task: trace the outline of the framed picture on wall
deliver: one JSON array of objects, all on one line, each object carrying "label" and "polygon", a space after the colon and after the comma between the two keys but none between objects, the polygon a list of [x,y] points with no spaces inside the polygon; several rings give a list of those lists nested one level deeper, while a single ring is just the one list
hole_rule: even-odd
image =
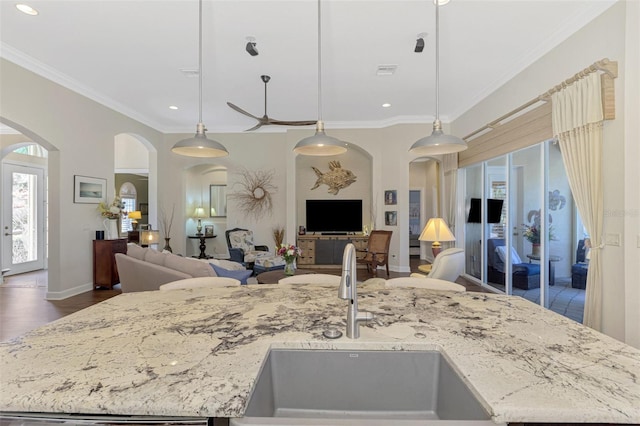
[{"label": "framed picture on wall", "polygon": [[397,203],[397,191],[395,190],[385,190],[384,198],[385,202],[385,205],[396,205]]},{"label": "framed picture on wall", "polygon": [[397,211],[386,211],[385,214],[385,225],[388,226],[397,226]]},{"label": "framed picture on wall", "polygon": [[139,206],[141,213],[141,215],[148,215],[148,203],[140,203]]},{"label": "framed picture on wall", "polygon": [[98,204],[101,202],[106,202],[106,184],[107,180],[102,178],[98,178],[76,175],[74,175],[74,203],[81,203]]}]

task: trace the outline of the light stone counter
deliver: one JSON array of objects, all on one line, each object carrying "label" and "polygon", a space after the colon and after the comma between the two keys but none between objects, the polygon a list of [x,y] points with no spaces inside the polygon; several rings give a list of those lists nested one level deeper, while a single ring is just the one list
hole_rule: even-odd
[{"label": "light stone counter", "polygon": [[258,285],[229,288],[127,293],[71,315],[11,341],[0,344],[0,411],[171,416],[242,417],[244,406],[265,355],[270,347],[348,349],[412,350],[438,349],[443,351],[481,398],[496,422],[589,422],[640,423],[640,351],[519,298],[479,293],[450,293],[400,288],[389,290],[374,286],[359,287],[359,308],[374,313],[378,319],[361,329],[361,338],[329,340],[321,336],[326,328],[345,329],[346,301],[337,298],[337,289],[317,286]]}]

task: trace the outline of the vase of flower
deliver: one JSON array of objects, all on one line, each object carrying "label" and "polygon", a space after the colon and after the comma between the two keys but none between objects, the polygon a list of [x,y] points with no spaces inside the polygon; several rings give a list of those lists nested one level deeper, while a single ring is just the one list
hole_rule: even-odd
[{"label": "vase of flower", "polygon": [[539,257],[540,255],[540,244],[538,243],[533,243],[532,246],[532,256],[536,256]]},{"label": "vase of flower", "polygon": [[290,276],[296,275],[295,274],[296,266],[294,260],[287,261],[287,259],[285,262],[285,266],[284,271],[285,275]]},{"label": "vase of flower", "polygon": [[285,275],[291,276],[295,274],[296,266],[296,260],[297,256],[301,254],[301,250],[297,246],[290,244],[289,245],[281,244],[277,250],[277,254],[282,257],[285,261],[285,266],[284,271]]},{"label": "vase of flower", "polygon": [[117,218],[107,218],[103,220],[103,225],[105,229],[106,239],[117,239],[119,235],[118,233],[117,224]]},{"label": "vase of flower", "polygon": [[164,238],[165,242],[165,246],[163,247],[163,251],[165,251],[165,250],[172,253],[172,248],[170,246],[169,241],[170,243],[170,238]]}]

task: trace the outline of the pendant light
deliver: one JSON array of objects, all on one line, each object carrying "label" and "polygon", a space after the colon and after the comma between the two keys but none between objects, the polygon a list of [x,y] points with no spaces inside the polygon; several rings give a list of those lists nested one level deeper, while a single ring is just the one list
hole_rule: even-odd
[{"label": "pendant light", "polygon": [[302,155],[319,156],[327,156],[341,154],[347,151],[347,143],[327,135],[324,131],[324,123],[322,120],[322,105],[321,101],[322,91],[322,85],[321,70],[322,66],[321,41],[321,0],[318,0],[318,58],[318,119],[316,125],[316,131],[314,135],[303,139],[298,142],[292,151]]},{"label": "pendant light", "polygon": [[180,155],[194,157],[223,157],[229,154],[225,147],[218,142],[207,138],[205,126],[202,121],[202,78],[203,73],[202,66],[202,0],[199,0],[199,66],[198,70],[199,78],[199,121],[197,125],[196,132],[194,137],[179,141],[172,147],[172,152]]},{"label": "pendant light", "polygon": [[441,2],[437,0],[435,2],[436,30],[436,44],[435,48],[436,56],[435,60],[436,64],[436,109],[435,120],[433,124],[433,130],[431,135],[420,139],[413,144],[409,151],[413,154],[424,155],[435,155],[459,152],[467,149],[467,145],[465,141],[455,136],[445,134],[442,130],[442,125],[439,116],[439,7]]}]

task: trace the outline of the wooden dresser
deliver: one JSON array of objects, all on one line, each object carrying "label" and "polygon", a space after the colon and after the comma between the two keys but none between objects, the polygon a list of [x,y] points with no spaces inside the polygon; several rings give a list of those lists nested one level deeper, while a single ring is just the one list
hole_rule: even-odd
[{"label": "wooden dresser", "polygon": [[111,289],[115,284],[119,283],[119,277],[116,265],[115,258],[115,253],[122,253],[126,254],[127,250],[127,239],[116,239],[112,240],[93,240],[93,278],[94,288],[99,287],[105,287]]},{"label": "wooden dresser", "polygon": [[[297,259],[297,265],[309,265],[317,266],[328,265],[333,266],[342,264],[342,259],[345,246],[349,243],[353,243],[357,250],[366,250],[368,242],[368,237],[362,234],[344,235],[316,235],[309,234],[305,235],[298,235],[297,239],[297,243],[303,253]],[[357,257],[362,257],[364,254],[358,252]]]}]

